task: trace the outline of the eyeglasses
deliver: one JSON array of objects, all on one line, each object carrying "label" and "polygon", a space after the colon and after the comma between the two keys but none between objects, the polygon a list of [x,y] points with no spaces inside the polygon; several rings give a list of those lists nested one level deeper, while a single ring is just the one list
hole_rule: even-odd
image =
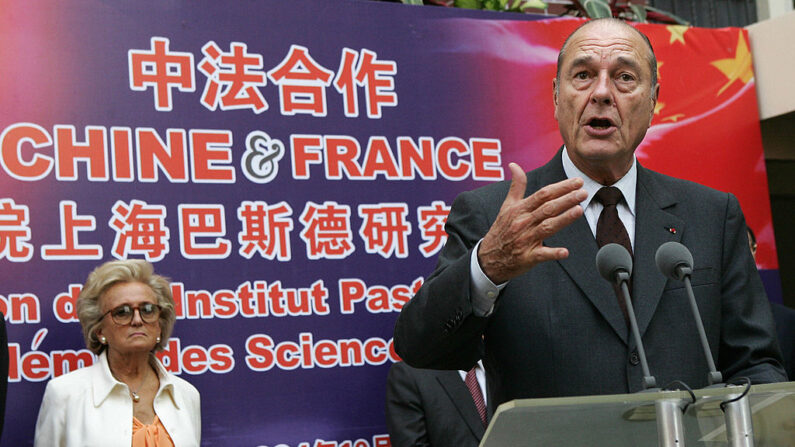
[{"label": "eyeglasses", "polygon": [[134,307],[128,304],[122,305],[110,310],[101,316],[103,318],[109,314],[114,322],[119,325],[130,325],[134,316],[134,311],[138,310],[141,319],[146,323],[153,323],[159,318],[161,309],[157,304],[149,303],[144,303],[144,304]]}]

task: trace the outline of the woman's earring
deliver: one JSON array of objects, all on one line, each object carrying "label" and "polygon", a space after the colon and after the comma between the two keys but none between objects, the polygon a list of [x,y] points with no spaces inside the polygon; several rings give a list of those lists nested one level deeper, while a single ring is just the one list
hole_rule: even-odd
[{"label": "woman's earring", "polygon": [[160,343],[161,342],[161,338],[162,337],[158,336],[156,338],[156,343]]},{"label": "woman's earring", "polygon": [[99,340],[102,345],[103,343],[103,345],[107,343],[107,340],[105,336],[100,336]]}]

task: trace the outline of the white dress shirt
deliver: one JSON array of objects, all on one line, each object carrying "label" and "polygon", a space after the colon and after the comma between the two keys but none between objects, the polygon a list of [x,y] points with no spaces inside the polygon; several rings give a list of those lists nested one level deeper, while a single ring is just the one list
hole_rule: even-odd
[{"label": "white dress shirt", "polygon": [[[592,200],[599,189],[605,186],[616,186],[622,193],[625,199],[617,205],[618,216],[626,228],[631,243],[634,250],[636,189],[637,181],[637,160],[634,159],[629,171],[613,185],[603,185],[590,178],[574,165],[569,156],[565,146],[562,153],[563,168],[567,178],[581,177],[584,181],[583,188],[589,195],[579,204],[584,210],[584,215],[594,236],[596,235],[596,228],[599,216],[604,206],[597,201]],[[477,254],[482,238],[473,249],[470,260],[470,295],[474,314],[483,317],[490,315],[500,291],[506,286],[508,282],[496,285],[483,273],[477,258]]]},{"label": "white dress shirt", "polygon": [[[34,447],[130,447],[132,443],[133,402],[126,384],[115,379],[109,369],[106,352],[102,352],[92,366],[86,367],[52,379],[47,384],[35,429]],[[200,396],[196,388],[184,380],[168,373],[158,362],[158,373],[160,384],[154,400],[155,412],[173,441],[176,447],[199,447],[201,436]]]}]

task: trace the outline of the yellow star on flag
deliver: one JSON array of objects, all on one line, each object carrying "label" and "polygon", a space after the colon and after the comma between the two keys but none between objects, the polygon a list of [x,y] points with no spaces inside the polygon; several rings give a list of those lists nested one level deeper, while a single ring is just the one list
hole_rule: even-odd
[{"label": "yellow star on flag", "polygon": [[654,111],[654,115],[656,115],[660,114],[661,110],[665,107],[665,103],[658,101],[655,105]]},{"label": "yellow star on flag", "polygon": [[745,84],[753,79],[753,72],[751,55],[742,32],[740,32],[737,46],[734,58],[722,59],[710,63],[717,68],[728,78],[728,82],[720,89],[717,95],[718,96],[738,79]]},{"label": "yellow star on flag", "polygon": [[680,25],[670,25],[665,27],[671,34],[669,44],[671,44],[677,41],[681,42],[683,45],[685,44],[684,35],[689,28],[688,26]]},{"label": "yellow star on flag", "polygon": [[678,114],[676,114],[663,118],[662,121],[669,121],[676,122],[681,118],[685,116],[684,114],[680,113]]},{"label": "yellow star on flag", "polygon": [[657,64],[657,78],[659,81],[660,77],[660,68],[663,64],[663,62],[662,61],[658,61]]}]

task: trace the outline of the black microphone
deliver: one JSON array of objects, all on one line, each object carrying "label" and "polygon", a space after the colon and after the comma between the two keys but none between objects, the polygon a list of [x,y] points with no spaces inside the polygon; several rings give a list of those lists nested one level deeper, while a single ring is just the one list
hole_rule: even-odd
[{"label": "black microphone", "polygon": [[689,277],[692,273],[693,259],[692,255],[688,249],[680,243],[671,241],[663,244],[659,247],[655,255],[655,263],[664,276],[677,280],[682,280],[687,276]]},{"label": "black microphone", "polygon": [[615,243],[611,243],[603,246],[598,252],[596,258],[596,267],[602,277],[620,288],[625,302],[631,329],[637,348],[644,377],[643,389],[648,390],[656,387],[656,380],[650,373],[647,362],[644,347],[640,335],[628,288],[628,284],[632,271],[633,263],[631,255],[623,246]]},{"label": "black microphone", "polygon": [[708,380],[710,385],[718,384],[722,382],[722,374],[716,369],[709,345],[691,285],[691,276],[693,269],[693,257],[689,250],[682,244],[674,241],[670,241],[663,244],[659,247],[655,255],[655,262],[660,272],[667,277],[675,280],[684,281],[685,286],[690,305],[696,324],[704,353],[709,367],[709,371]]},{"label": "black microphone", "polygon": [[598,252],[596,258],[596,266],[601,276],[610,282],[615,284],[620,285],[620,281],[628,281],[632,271],[633,263],[632,258],[628,251],[621,245],[614,243],[610,243],[602,247]]}]

